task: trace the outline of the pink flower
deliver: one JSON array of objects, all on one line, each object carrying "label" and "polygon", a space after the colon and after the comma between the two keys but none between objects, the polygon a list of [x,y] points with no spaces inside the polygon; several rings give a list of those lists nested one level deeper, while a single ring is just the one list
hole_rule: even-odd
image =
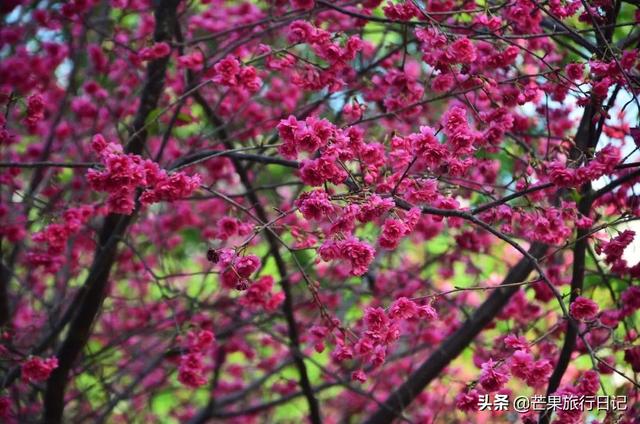
[{"label": "pink flower", "polygon": [[256,68],[249,66],[244,66],[240,72],[239,79],[240,85],[252,94],[258,91],[262,85],[262,80],[258,76]]},{"label": "pink flower", "polygon": [[169,174],[160,168],[158,164],[152,161],[133,154],[123,154],[120,146],[113,143],[107,143],[101,135],[96,135],[92,142],[92,148],[100,154],[104,170],[91,169],[87,171],[87,179],[92,189],[109,193],[108,205],[111,212],[123,214],[130,214],[135,207],[134,196],[137,189],[145,188],[140,198],[142,204],[148,204],[163,201],[175,201],[187,196],[199,187],[201,181],[199,175],[189,176],[182,172],[176,172]]},{"label": "pink flower", "polygon": [[330,182],[334,184],[341,184],[349,176],[344,169],[343,169],[332,160],[325,157],[321,157],[313,160],[305,160],[301,162],[300,174],[301,180],[306,184],[313,186],[322,186],[325,182]]},{"label": "pink flower", "polygon": [[97,153],[101,153],[107,148],[108,144],[104,137],[100,134],[97,134],[93,136],[91,143],[91,148]]},{"label": "pink flower", "polygon": [[138,55],[141,60],[145,61],[149,61],[158,59],[169,55],[171,51],[171,47],[165,42],[157,43],[150,47],[144,48],[140,51]]},{"label": "pink flower", "polygon": [[225,240],[237,234],[240,224],[236,218],[225,216],[220,219],[217,223],[216,228],[217,228],[216,235],[219,239]]},{"label": "pink flower", "polygon": [[92,65],[97,72],[101,73],[105,73],[109,68],[109,61],[107,57],[100,46],[96,44],[90,44],[87,49],[88,55]]},{"label": "pink flower", "polygon": [[439,75],[434,78],[431,84],[431,87],[434,92],[439,93],[446,92],[453,88],[455,83],[455,78],[453,74],[448,73],[444,73]]},{"label": "pink flower", "polygon": [[479,395],[478,391],[474,389],[468,390],[466,389],[457,395],[455,399],[457,408],[462,411],[467,412],[477,411],[478,407]]},{"label": "pink flower", "polygon": [[348,346],[339,343],[336,347],[332,353],[333,358],[337,361],[340,362],[352,359],[354,356],[353,350]]},{"label": "pink flower", "polygon": [[553,371],[553,366],[547,359],[542,359],[535,362],[530,366],[528,375],[525,379],[525,382],[530,386],[534,388],[539,388],[545,386],[547,382]]},{"label": "pink flower", "polygon": [[474,23],[485,26],[490,30],[495,31],[499,29],[502,21],[499,17],[494,16],[490,17],[485,14],[478,15],[474,15],[474,20],[473,18]]},{"label": "pink flower", "polygon": [[388,325],[388,319],[383,309],[378,307],[379,308],[367,308],[365,311],[365,315],[364,319],[368,329],[373,331],[380,332],[386,329]]},{"label": "pink flower", "polygon": [[570,305],[570,312],[572,316],[576,319],[581,320],[591,320],[597,316],[598,310],[598,305],[593,301],[582,296],[578,296]]},{"label": "pink flower", "polygon": [[415,302],[405,297],[401,297],[392,304],[389,310],[389,316],[393,319],[409,319],[417,315],[418,311],[418,307]]},{"label": "pink flower", "polygon": [[369,222],[381,216],[394,207],[394,203],[392,199],[388,198],[384,199],[377,195],[373,193],[367,200],[367,202],[361,205],[357,214],[357,219],[362,222]]},{"label": "pink flower", "polygon": [[515,334],[510,334],[504,338],[505,347],[506,346],[512,349],[528,351],[529,349],[529,345],[527,341],[524,337],[513,335]]},{"label": "pink flower", "polygon": [[384,224],[381,236],[379,241],[381,247],[391,250],[397,247],[401,238],[409,233],[409,228],[404,223],[404,222],[398,219],[387,219]]},{"label": "pink flower", "polygon": [[600,98],[606,98],[609,89],[613,82],[611,78],[606,77],[601,80],[595,83],[592,82],[592,93],[596,96]]},{"label": "pink flower", "polygon": [[63,250],[71,233],[70,229],[66,225],[60,224],[51,224],[40,232],[33,235],[32,238],[35,241],[48,244],[48,249],[50,253],[62,253]]},{"label": "pink flower", "polygon": [[298,151],[304,151],[312,153],[323,147],[325,147],[331,138],[333,138],[336,132],[336,127],[328,121],[324,119],[318,119],[312,116],[307,118],[304,122],[297,120],[294,116],[290,116],[285,120],[281,120],[277,127],[281,138],[285,141],[284,145],[280,147],[280,153],[289,158],[296,159]]},{"label": "pink flower", "polygon": [[559,163],[554,163],[549,166],[549,177],[551,181],[556,185],[560,187],[571,187],[576,185],[576,180],[572,171],[563,165]]},{"label": "pink flower", "polygon": [[466,111],[462,106],[456,105],[448,110],[444,115],[443,120],[444,132],[448,137],[447,142],[450,146],[451,150],[457,154],[471,153],[473,150],[473,144],[479,136],[477,132],[471,129],[467,120]]},{"label": "pink flower", "polygon": [[351,275],[358,276],[363,275],[368,270],[369,264],[374,260],[375,251],[371,246],[354,238],[351,238],[339,243],[342,258],[348,260],[351,265]]},{"label": "pink flower", "polygon": [[358,369],[351,374],[351,379],[358,382],[363,383],[366,381],[367,377],[365,373],[362,369]]},{"label": "pink flower", "polygon": [[444,114],[443,121],[445,134],[450,135],[454,134],[462,129],[466,128],[468,125],[466,111],[464,107],[458,105],[454,105]]},{"label": "pink flower", "polygon": [[206,383],[206,379],[196,370],[188,368],[184,368],[180,367],[178,375],[178,381],[184,385],[190,388],[198,388]]},{"label": "pink flower", "polygon": [[350,37],[345,44],[345,47],[343,51],[342,60],[353,60],[358,52],[363,50],[364,46],[364,42],[356,35]]},{"label": "pink flower", "polygon": [[27,101],[27,108],[25,120],[25,123],[30,132],[34,132],[36,130],[38,122],[44,119],[45,103],[43,97],[39,94],[34,94],[29,97]]},{"label": "pink flower", "polygon": [[625,310],[631,312],[635,311],[640,309],[640,286],[631,286],[623,292],[621,296],[621,300]]},{"label": "pink flower", "polygon": [[206,380],[202,375],[204,368],[202,353],[195,352],[182,355],[180,358],[180,363],[178,375],[178,381],[179,381],[186,386],[192,388],[196,388],[205,384]]},{"label": "pink flower", "polygon": [[424,305],[419,306],[418,311],[418,316],[422,318],[430,319],[434,319],[438,318],[438,314],[436,310],[430,305],[426,304]]},{"label": "pink flower", "polygon": [[612,264],[621,259],[625,249],[629,246],[634,239],[635,235],[635,232],[630,230],[625,230],[608,242],[604,243],[596,248],[597,253],[604,253],[606,256],[605,260],[608,264]]},{"label": "pink flower", "polygon": [[310,23],[306,21],[297,20],[292,22],[289,26],[288,31],[288,41],[291,43],[297,43],[310,41],[316,32],[316,29]]},{"label": "pink flower", "polygon": [[344,116],[350,120],[355,121],[362,118],[363,114],[366,109],[366,105],[358,103],[354,101],[355,102],[345,104],[342,111],[343,111]]},{"label": "pink flower", "polygon": [[577,386],[578,391],[582,394],[588,396],[595,395],[599,391],[600,387],[600,380],[599,376],[597,372],[593,370],[588,370],[584,372]]},{"label": "pink flower", "polygon": [[482,371],[479,379],[479,383],[481,387],[490,392],[495,392],[501,389],[508,380],[508,373],[503,372],[502,368],[496,365],[494,361],[490,359],[490,360],[481,365]]},{"label": "pink flower", "polygon": [[296,131],[300,128],[302,124],[297,120],[295,116],[291,115],[286,119],[282,119],[278,125],[277,124],[277,129],[281,138],[286,142],[294,143]]},{"label": "pink flower", "polygon": [[609,144],[596,153],[595,161],[592,161],[589,165],[597,168],[597,170],[602,172],[597,176],[603,175],[607,173],[613,172],[616,167],[619,163],[622,158],[622,155],[620,149],[610,144]]},{"label": "pink flower", "polygon": [[234,57],[228,56],[214,65],[214,72],[213,81],[219,84],[229,87],[234,87],[243,88],[252,93],[257,92],[262,84],[262,80],[258,77],[256,68],[249,66],[242,66],[241,63]]},{"label": "pink flower", "polygon": [[512,375],[519,378],[524,380],[529,378],[530,374],[530,370],[533,365],[533,358],[531,354],[521,350],[517,350],[512,356],[510,360],[510,371]]},{"label": "pink flower", "polygon": [[24,362],[21,367],[23,380],[33,382],[39,382],[46,381],[49,377],[52,371],[58,367],[58,360],[56,357],[52,357],[45,359],[38,357],[32,357]]},{"label": "pink flower", "polygon": [[385,6],[383,7],[383,11],[386,17],[393,20],[401,20],[405,21],[417,16],[420,12],[418,8],[411,2],[407,1],[402,3],[394,4],[390,2]]},{"label": "pink flower", "polygon": [[248,278],[261,266],[261,262],[259,258],[255,255],[249,255],[241,258],[236,262],[235,267],[237,272],[240,276],[244,278]]},{"label": "pink flower", "polygon": [[624,360],[631,365],[633,372],[640,372],[640,346],[635,346],[625,350],[624,353]]},{"label": "pink flower", "polygon": [[238,77],[240,73],[241,67],[240,62],[234,57],[229,56],[214,65],[215,77],[214,75],[213,81],[220,84],[233,87],[238,85]]},{"label": "pink flower", "polygon": [[626,70],[630,70],[631,68],[635,63],[638,58],[638,51],[636,50],[625,50],[622,54],[622,59],[621,57],[620,63],[621,67]]},{"label": "pink flower", "polygon": [[197,332],[189,332],[188,336],[189,338],[189,346],[192,351],[197,352],[204,351],[211,347],[215,340],[215,336],[211,331],[207,330],[200,330]]},{"label": "pink flower", "polygon": [[[577,403],[568,402],[567,408],[561,408],[556,411],[556,418],[555,422],[559,424],[563,423],[571,424],[585,422],[582,419],[582,410]],[[580,394],[576,388],[571,386],[563,386],[553,394],[563,401],[566,399],[577,398]]]},{"label": "pink flower", "polygon": [[326,219],[333,210],[334,207],[326,191],[322,190],[315,190],[303,193],[295,202],[295,206],[297,206],[305,218],[309,220],[313,219],[317,220]]},{"label": "pink flower", "polygon": [[464,37],[457,40],[450,46],[448,52],[449,56],[454,63],[460,63],[469,64],[473,62],[476,58],[476,50],[474,45],[468,38]]},{"label": "pink flower", "polygon": [[420,133],[410,134],[407,138],[413,148],[417,153],[421,154],[428,150],[432,149],[439,145],[439,143],[435,135],[435,132],[433,128],[428,126],[420,126]]},{"label": "pink flower", "polygon": [[177,61],[179,65],[185,68],[198,71],[202,69],[204,61],[204,57],[200,51],[197,51],[190,54],[178,57]]},{"label": "pink flower", "polygon": [[144,191],[140,198],[142,204],[149,204],[164,201],[173,201],[181,199],[188,196],[200,186],[201,180],[198,175],[190,176],[182,172],[176,172],[169,175],[163,172],[153,186]]},{"label": "pink flower", "polygon": [[199,369],[203,367],[202,359],[202,355],[199,353],[189,353],[181,356],[181,367],[185,368],[194,369]]},{"label": "pink flower", "polygon": [[584,74],[584,64],[578,63],[571,63],[566,66],[566,73],[569,78],[573,80],[581,80]]},{"label": "pink flower", "polygon": [[315,134],[311,129],[305,125],[298,129],[295,134],[295,138],[294,142],[297,144],[297,148],[302,151],[313,152],[317,151],[323,143],[322,139]]},{"label": "pink flower", "polygon": [[284,293],[281,292],[273,293],[273,277],[269,276],[263,276],[249,286],[244,296],[239,300],[240,304],[251,307],[255,309],[262,308],[266,311],[274,311],[280,306],[284,299]]}]

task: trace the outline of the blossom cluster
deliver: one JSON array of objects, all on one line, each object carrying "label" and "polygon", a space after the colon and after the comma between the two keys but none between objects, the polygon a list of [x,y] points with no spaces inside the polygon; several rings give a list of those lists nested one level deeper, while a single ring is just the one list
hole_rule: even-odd
[{"label": "blossom cluster", "polygon": [[274,280],[272,276],[268,275],[260,277],[251,283],[244,294],[239,300],[239,304],[257,310],[263,310],[267,312],[274,312],[279,308],[284,300],[284,294],[282,291],[274,292],[273,288]]},{"label": "blossom cluster", "polygon": [[[354,59],[357,53],[364,49],[364,42],[357,36],[350,36],[344,43],[344,47],[332,40],[332,34],[324,29],[316,27],[307,21],[296,20],[289,25],[287,37],[288,41],[295,44],[302,43],[308,44],[313,52],[321,59],[327,62],[330,66],[325,69],[320,69],[306,64],[294,74],[293,83],[307,90],[318,90],[326,87],[333,92],[337,91],[345,85],[344,79],[349,73],[348,63]],[[281,61],[272,61],[271,65],[279,68],[293,65],[292,61]]]},{"label": "blossom cluster", "polygon": [[124,154],[120,145],[113,143],[107,143],[103,136],[98,134],[92,139],[92,149],[99,154],[104,170],[90,169],[87,173],[87,178],[91,187],[96,190],[109,193],[107,204],[110,212],[127,215],[132,213],[135,207],[135,191],[141,189],[140,201],[143,205],[163,201],[173,201],[186,197],[200,186],[200,176],[189,176],[183,172],[168,173],[152,161],[133,154]]},{"label": "blossom cluster", "polygon": [[164,42],[160,42],[152,45],[152,46],[144,48],[138,53],[139,58],[144,61],[150,61],[158,59],[166,56],[170,54],[171,48],[168,43]]},{"label": "blossom cluster", "polygon": [[[256,68],[252,66],[243,66],[235,57],[227,57],[214,65],[214,72],[213,81],[219,84],[229,87],[243,89],[253,93],[259,90],[262,84],[261,80],[257,74]],[[184,58],[182,63],[190,64]],[[194,61],[191,58],[189,62]]]},{"label": "blossom cluster", "polygon": [[205,369],[203,356],[211,349],[214,344],[215,338],[213,332],[206,330],[201,330],[197,332],[190,332],[187,334],[186,341],[184,348],[185,353],[180,356],[178,379],[184,385],[191,388],[196,388],[205,384],[206,380],[203,374]]},{"label": "blossom cluster", "polygon": [[39,357],[31,357],[22,363],[21,370],[23,379],[30,382],[42,382],[47,380],[52,372],[58,367],[58,359],[54,357],[44,359]]},{"label": "blossom cluster", "polygon": [[621,155],[619,149],[611,145],[608,145],[598,152],[593,160],[586,165],[575,169],[568,168],[558,162],[551,163],[548,168],[550,181],[560,187],[577,187],[589,181],[593,181],[601,176],[612,173],[620,161]]},{"label": "blossom cluster", "polygon": [[[636,42],[640,12],[633,1],[509,0],[503,2],[383,0],[340,2],[316,0],[233,1],[111,0],[106,10],[100,1],[34,2],[0,1],[0,245],[0,360],[6,373],[0,380],[0,422],[21,422],[49,412],[50,375],[65,374],[63,421],[188,422],[222,419],[248,424],[263,420],[364,421],[409,381],[413,386],[420,363],[439,362],[426,390],[412,392],[401,413],[412,422],[501,421],[505,412],[477,410],[478,398],[524,388],[533,393],[592,395],[601,387],[625,394],[637,393],[640,356],[637,316],[640,306],[640,265],[631,253],[635,246],[634,221],[640,216],[637,105],[640,64]],[[132,122],[146,122],[127,149],[117,141]],[[569,410],[551,418],[559,423],[579,423],[585,418]],[[613,418],[630,424],[638,413],[635,406]],[[109,214],[128,215],[113,234]],[[465,347],[460,356],[445,348],[452,340]],[[68,346],[79,349],[69,367],[66,352]],[[521,415],[523,423],[537,422],[539,416]],[[555,388],[551,375],[563,377]],[[110,234],[114,243],[98,243]]]},{"label": "blossom cluster", "polygon": [[[250,277],[262,266],[260,258],[255,255],[237,256],[233,250],[224,248],[225,249],[209,249],[208,260],[217,266],[221,271],[221,282],[223,286],[230,289],[233,288],[240,291],[247,290],[251,285]],[[259,287],[255,289],[253,295],[258,295],[258,292],[265,290],[270,289],[266,281],[262,281]]]},{"label": "blossom cluster", "polygon": [[25,119],[25,123],[27,127],[32,133],[36,130],[38,122],[44,118],[45,104],[44,100],[42,96],[38,94],[34,94],[28,98],[27,105],[26,115]]},{"label": "blossom cluster", "polygon": [[82,230],[84,225],[93,215],[95,211],[94,207],[88,205],[84,205],[76,208],[68,208],[62,215],[62,222],[50,224],[40,231],[32,235],[32,240],[38,244],[36,248],[27,253],[27,261],[31,266],[38,267],[42,267],[49,273],[55,273],[66,260],[67,255],[65,251],[69,238],[78,235]]},{"label": "blossom cluster", "polygon": [[[405,297],[400,297],[393,302],[387,310],[377,307],[370,307],[365,310],[363,320],[364,330],[362,335],[353,346],[348,345],[343,339],[338,338],[336,348],[332,353],[333,358],[339,362],[356,358],[362,362],[370,365],[374,368],[381,366],[385,361],[389,346],[399,339],[401,332],[401,324],[406,321],[421,322],[435,320],[438,316],[436,311],[429,303],[419,304],[412,300]],[[361,368],[352,373],[352,379],[363,383],[366,379],[366,374]],[[320,335],[326,336],[326,331]]]},{"label": "blossom cluster", "polygon": [[628,261],[622,257],[626,248],[635,240],[635,232],[631,230],[623,230],[620,234],[608,241],[596,243],[595,250],[598,254],[604,254],[606,263],[610,265],[613,272],[621,275],[628,274],[634,277],[640,276],[640,262],[630,265],[626,262]]},{"label": "blossom cluster", "polygon": [[370,245],[354,237],[351,237],[343,240],[326,240],[318,250],[318,252],[324,261],[340,259],[348,262],[350,266],[350,274],[354,276],[360,276],[367,272],[369,266],[374,259],[375,251]]}]

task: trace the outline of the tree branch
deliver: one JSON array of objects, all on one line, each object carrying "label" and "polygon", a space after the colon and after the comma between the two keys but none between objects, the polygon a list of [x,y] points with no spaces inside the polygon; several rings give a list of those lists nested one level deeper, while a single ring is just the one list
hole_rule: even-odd
[{"label": "tree branch", "polygon": [[[591,103],[586,107],[576,134],[576,145],[571,152],[572,161],[577,161],[591,149],[596,147],[599,136],[595,128],[594,117],[599,107],[599,103],[593,98]],[[586,252],[588,244],[588,236],[591,230],[590,228],[579,228],[576,234],[576,242],[573,249],[573,257],[572,278],[570,288],[570,306],[581,293],[584,281]],[[548,384],[546,393],[547,397],[556,391],[567,368],[574,350],[578,333],[578,324],[573,318],[569,317],[563,345],[560,355]],[[585,216],[589,216],[593,201],[591,195],[591,183],[587,182],[580,188],[581,199],[578,205],[578,211]],[[539,423],[544,424],[548,423],[554,410],[548,409],[540,413]]]},{"label": "tree branch", "polygon": [[[300,351],[299,336],[294,314],[293,299],[286,264],[279,251],[279,245],[276,236],[269,231],[265,231],[265,237],[276,264],[280,278],[280,284],[285,296],[282,308],[287,324],[290,347],[294,362],[299,373],[299,382],[300,386],[309,406],[310,420],[313,424],[320,424],[322,420],[318,403],[313,390],[303,358],[295,353]],[[247,172],[242,164],[237,158],[231,157],[232,162],[241,182],[247,191],[248,198],[259,220],[265,223],[269,222],[267,214],[253,188]],[[212,125],[219,129],[220,136],[227,150],[233,150],[233,147],[229,141],[222,123],[200,92],[194,91],[193,96],[197,103],[201,106]],[[190,86],[194,85],[192,80]]]},{"label": "tree branch", "polygon": [[[44,406],[43,421],[52,424],[62,423],[65,389],[68,382],[68,375],[76,359],[83,349],[90,337],[91,329],[106,295],[108,278],[116,256],[118,242],[133,219],[133,215],[125,216],[117,214],[111,214],[106,217],[101,231],[92,266],[83,286],[84,294],[78,309],[70,323],[67,336],[57,354],[59,364],[49,378],[44,396]],[[144,122],[157,104],[164,87],[164,78],[169,59],[169,55],[148,63],[147,75],[139,107],[134,120],[129,142],[125,149],[127,153],[140,154],[143,150],[147,135]],[[176,18],[176,11],[180,0],[163,0],[158,3],[154,12],[156,24],[154,38],[155,42],[168,41],[172,38],[173,23]]]},{"label": "tree branch", "polygon": [[[534,268],[534,262],[525,257],[520,260],[510,271],[501,284],[476,311],[459,329],[449,336],[409,378],[395,392],[390,395],[384,403],[385,407],[380,407],[365,423],[370,424],[380,424],[392,422],[396,415],[408,406],[432,380],[436,378],[448,364],[456,358],[473,340],[498,314],[513,294],[519,290],[517,283],[524,281]],[[529,250],[529,254],[539,260],[546,252],[547,246],[540,243],[534,243]]]}]

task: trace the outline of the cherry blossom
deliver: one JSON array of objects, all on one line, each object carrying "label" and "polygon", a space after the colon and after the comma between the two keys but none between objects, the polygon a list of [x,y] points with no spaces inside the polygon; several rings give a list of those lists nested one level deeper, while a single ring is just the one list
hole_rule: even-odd
[{"label": "cherry blossom", "polygon": [[[297,0],[249,1],[118,0],[10,1],[0,5],[0,422],[231,422],[390,423],[400,419],[415,423],[520,421],[528,423],[633,422],[638,412],[640,264],[637,260],[640,168],[638,23],[640,8],[636,1],[572,0],[529,1]],[[606,412],[572,407],[524,411],[479,408],[486,398],[612,396],[627,396],[628,409]]]}]

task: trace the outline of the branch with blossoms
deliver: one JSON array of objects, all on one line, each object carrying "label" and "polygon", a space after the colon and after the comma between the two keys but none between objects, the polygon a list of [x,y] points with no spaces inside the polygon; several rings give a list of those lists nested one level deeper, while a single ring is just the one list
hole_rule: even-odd
[{"label": "branch with blossoms", "polygon": [[[0,422],[213,422],[425,422],[500,421],[516,415],[524,422],[630,421],[638,414],[640,265],[637,261],[640,169],[640,110],[639,5],[633,1],[603,0],[530,1],[298,0],[249,1],[97,0],[64,2],[10,0],[0,10]],[[483,401],[496,396],[570,398],[624,395],[628,408],[605,412],[573,407],[538,410],[484,410]]]}]

